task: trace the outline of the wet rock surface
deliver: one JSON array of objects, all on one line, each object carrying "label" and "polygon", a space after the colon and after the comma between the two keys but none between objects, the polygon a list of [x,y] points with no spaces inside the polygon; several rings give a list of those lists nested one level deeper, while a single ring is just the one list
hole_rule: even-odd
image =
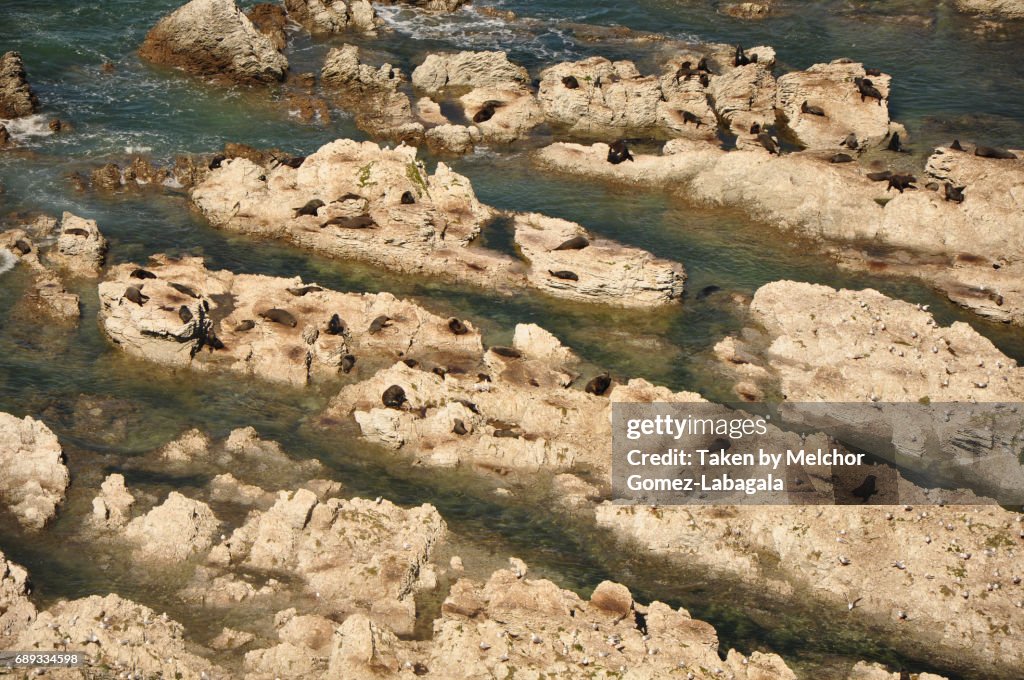
[{"label": "wet rock surface", "polygon": [[28,82],[22,58],[19,52],[6,52],[0,59],[0,119],[8,119],[21,117],[35,113],[39,107],[38,99],[32,90]]},{"label": "wet rock surface", "polygon": [[234,80],[246,83],[275,83],[284,79],[288,66],[287,59],[278,52],[273,41],[258,30],[232,0],[193,0],[159,21],[150,31],[140,49],[140,56],[152,62],[181,69],[197,75]]},{"label": "wet rock surface", "polygon": [[290,18],[301,24],[314,34],[334,34],[349,30],[373,31],[379,23],[371,3],[366,0],[351,0],[347,3],[343,0],[285,0],[285,7]]},{"label": "wet rock surface", "polygon": [[63,452],[57,438],[45,424],[28,416],[20,419],[7,413],[0,413],[0,501],[22,526],[35,530],[41,529],[56,513],[56,506],[62,502],[69,481],[69,473],[63,462]]}]

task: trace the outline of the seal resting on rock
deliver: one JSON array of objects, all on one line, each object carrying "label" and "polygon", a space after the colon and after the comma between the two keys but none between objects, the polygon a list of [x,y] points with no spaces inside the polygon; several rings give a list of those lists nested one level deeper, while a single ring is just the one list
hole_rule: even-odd
[{"label": "seal resting on rock", "polygon": [[330,335],[340,335],[345,333],[345,325],[338,314],[335,312],[329,320],[327,326],[326,333]]},{"label": "seal resting on rock", "polygon": [[876,482],[878,478],[874,475],[868,475],[860,485],[851,491],[852,495],[861,499],[862,503],[867,502],[869,498],[877,493]]},{"label": "seal resting on rock", "polygon": [[401,196],[400,203],[404,205],[410,205],[415,204],[415,197],[411,191],[405,191]]},{"label": "seal resting on rock", "polygon": [[260,317],[272,322],[288,326],[293,328],[297,326],[297,321],[292,314],[285,310],[277,308],[272,308],[259,313]]},{"label": "seal resting on rock", "polygon": [[280,158],[274,157],[274,159],[279,165],[283,165],[297,170],[303,164],[306,159],[306,156],[298,156],[292,157]]},{"label": "seal resting on rock", "polygon": [[346,354],[341,357],[340,367],[343,373],[349,373],[354,366],[356,362],[356,357],[351,354]]},{"label": "seal resting on rock", "polygon": [[840,163],[844,163],[853,162],[854,158],[848,154],[842,153],[837,153],[830,157],[829,162],[835,164]]},{"label": "seal resting on rock", "polygon": [[609,163],[617,165],[627,160],[632,162],[634,159],[629,150],[625,140],[618,140],[610,145],[607,160]]},{"label": "seal resting on rock", "polygon": [[255,327],[255,321],[248,319],[242,321],[234,327],[234,332],[245,332],[251,330]]},{"label": "seal resting on rock", "polygon": [[468,431],[464,423],[461,419],[454,419],[452,432],[457,435],[461,436],[467,434]]},{"label": "seal resting on rock", "polygon": [[960,143],[958,139],[954,139],[949,148],[952,150],[960,151],[964,151],[964,150]]},{"label": "seal resting on rock", "polygon": [[801,112],[806,114],[818,116],[823,117],[826,115],[824,111],[821,107],[817,106],[811,105],[805,100],[801,105]]},{"label": "seal resting on rock", "polygon": [[512,348],[501,346],[494,346],[489,349],[496,354],[508,358],[521,358],[522,354],[520,351]]},{"label": "seal resting on rock", "polygon": [[317,216],[318,209],[326,205],[321,199],[312,199],[302,206],[294,209],[294,217],[305,216]]},{"label": "seal resting on rock", "polygon": [[220,168],[222,164],[227,158],[224,154],[219,154],[214,156],[211,160],[208,165],[208,169],[212,171]]},{"label": "seal resting on rock", "polygon": [[338,216],[330,219],[320,225],[322,229],[329,226],[336,226],[344,228],[353,229],[371,228],[375,226],[376,222],[366,213],[355,216]]},{"label": "seal resting on rock", "polygon": [[959,187],[954,187],[951,183],[947,182],[945,184],[945,200],[960,203],[964,202],[963,186]]},{"label": "seal resting on rock", "polygon": [[975,155],[981,157],[995,159],[1017,159],[1016,155],[1006,150],[985,146],[977,146],[975,149]]},{"label": "seal resting on rock", "polygon": [[185,323],[192,321],[193,315],[189,307],[185,305],[181,305],[178,310],[178,315],[182,322]]},{"label": "seal resting on rock", "polygon": [[891,137],[887,146],[887,150],[893,152],[901,153],[906,151],[901,142],[899,134],[900,133],[894,132]]},{"label": "seal resting on rock", "polygon": [[138,268],[133,270],[130,274],[130,278],[143,279],[156,279],[157,277],[155,274],[145,269]]},{"label": "seal resting on rock", "polygon": [[149,299],[149,297],[144,295],[141,291],[139,287],[133,286],[126,287],[124,294],[124,298],[140,306],[144,305]]},{"label": "seal resting on rock", "polygon": [[497,107],[501,106],[503,102],[491,100],[484,103],[482,107],[475,113],[472,119],[474,123],[482,123],[490,120],[493,116]]},{"label": "seal resting on rock", "polygon": [[599,396],[603,396],[612,383],[609,373],[605,372],[592,378],[585,386],[585,392]]},{"label": "seal resting on rock", "polygon": [[572,250],[580,250],[589,246],[589,240],[580,234],[565,241],[553,249],[553,251]]},{"label": "seal resting on rock", "polygon": [[192,298],[197,299],[200,297],[194,290],[187,286],[174,282],[169,282],[168,285],[177,291]]},{"label": "seal resting on rock", "polygon": [[574,76],[570,75],[562,78],[562,85],[568,89],[579,89],[579,82]]},{"label": "seal resting on rock", "polygon": [[680,112],[684,124],[689,123],[694,123],[696,127],[700,127],[703,122],[701,118],[694,114],[688,111],[682,110]]},{"label": "seal resting on rock", "polygon": [[859,145],[856,134],[851,132],[840,144],[840,145],[852,150],[857,150],[859,147]]},{"label": "seal resting on rock", "polygon": [[741,45],[737,45],[736,48],[734,58],[734,66],[739,67],[758,62],[757,54],[753,54],[748,57],[743,49]]},{"label": "seal resting on rock", "polygon": [[906,174],[894,174],[888,178],[887,192],[888,191],[893,188],[897,189],[902,195],[905,189],[916,189],[917,187],[911,185],[918,180],[914,176]]},{"label": "seal resting on rock", "polygon": [[64,229],[62,233],[72,235],[85,237],[89,237],[89,232],[81,228],[71,227],[71,228]]},{"label": "seal resting on rock", "polygon": [[380,331],[389,325],[392,319],[386,315],[382,315],[377,317],[373,320],[368,328],[369,334],[374,334]]},{"label": "seal resting on rock", "polygon": [[767,150],[770,154],[781,155],[781,147],[778,139],[774,136],[767,132],[761,132],[757,134],[757,139],[761,146]]},{"label": "seal resting on rock", "polygon": [[323,291],[323,288],[315,285],[307,285],[309,286],[297,287],[289,287],[286,289],[288,293],[298,297],[302,297],[311,292]]},{"label": "seal resting on rock", "polygon": [[888,170],[875,172],[867,173],[866,177],[872,181],[887,181],[893,177],[893,173]]},{"label": "seal resting on rock", "polygon": [[881,105],[883,97],[880,91],[875,87],[870,79],[857,77],[854,78],[854,82],[860,95],[862,103],[867,98],[875,98],[879,106]]},{"label": "seal resting on rock", "polygon": [[559,279],[565,280],[578,281],[578,275],[571,271],[563,270],[554,271],[549,269],[549,275]]},{"label": "seal resting on rock", "polygon": [[453,334],[458,335],[463,335],[468,333],[468,329],[462,321],[457,318],[451,318],[448,322],[448,327]]},{"label": "seal resting on rock", "polygon": [[396,385],[392,385],[386,389],[382,395],[382,402],[387,408],[401,409],[403,405],[408,401],[404,389],[400,386]]},{"label": "seal resting on rock", "polygon": [[31,252],[32,248],[30,244],[23,239],[17,239],[14,244],[15,249],[17,249],[21,255],[25,255]]}]

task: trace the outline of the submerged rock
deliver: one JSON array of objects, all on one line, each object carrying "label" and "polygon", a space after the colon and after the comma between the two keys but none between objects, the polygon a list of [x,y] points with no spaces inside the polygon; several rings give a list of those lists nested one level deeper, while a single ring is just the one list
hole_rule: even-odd
[{"label": "submerged rock", "polygon": [[126,490],[123,474],[110,474],[102,484],[100,493],[92,500],[92,520],[94,524],[105,527],[116,528],[123,526],[129,521],[131,509],[135,502],[134,496]]},{"label": "submerged rock", "polygon": [[53,233],[57,226],[57,219],[45,216],[41,216],[20,228],[16,228],[0,233],[0,248],[5,249],[9,259],[9,267],[21,262],[32,270],[33,286],[27,297],[47,314],[58,319],[68,321],[77,320],[79,316],[79,296],[66,290],[62,279],[42,254],[41,248],[44,243],[52,242]]},{"label": "submerged rock", "polygon": [[63,462],[63,453],[57,438],[45,424],[29,416],[19,419],[7,413],[0,412],[0,500],[24,528],[39,530],[56,514],[56,506],[62,502],[69,482],[69,473]]},{"label": "submerged rock", "polygon": [[0,59],[0,119],[10,119],[30,115],[36,112],[39,107],[38,99],[29,85],[20,53],[11,51],[4,54]]},{"label": "submerged rock", "polygon": [[197,75],[225,78],[246,83],[270,83],[283,81],[288,67],[287,59],[278,52],[272,40],[258,30],[231,0],[193,0],[160,20],[148,33],[139,54],[149,61],[181,69]]}]

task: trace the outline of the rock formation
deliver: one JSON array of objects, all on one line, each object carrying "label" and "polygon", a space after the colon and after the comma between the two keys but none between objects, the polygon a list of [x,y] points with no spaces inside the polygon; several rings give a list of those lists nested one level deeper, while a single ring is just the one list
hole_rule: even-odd
[{"label": "rock formation", "polygon": [[21,56],[19,52],[6,52],[0,59],[0,119],[10,119],[29,115],[34,113],[38,110],[39,102],[28,83]]},{"label": "rock formation", "polygon": [[1024,18],[1024,3],[1020,0],[956,0],[956,6],[960,11],[969,13],[994,16],[1007,19],[1019,19]]},{"label": "rock formation", "polygon": [[200,553],[206,552],[211,546],[220,523],[206,504],[186,497],[177,492],[172,491],[164,502],[145,515],[133,519],[125,528],[124,534],[127,540],[135,544],[136,559],[168,562],[180,562]]},{"label": "rock formation", "polygon": [[56,506],[62,502],[69,482],[69,473],[63,462],[63,453],[57,438],[43,423],[28,416],[21,420],[7,413],[0,413],[0,501],[15,517],[22,526],[35,530],[41,529],[56,513]]},{"label": "rock formation", "polygon": [[103,264],[108,244],[100,232],[95,221],[81,218],[64,211],[61,222],[55,249],[49,252],[48,257],[53,262],[66,269],[71,275],[88,277],[97,276]]},{"label": "rock formation", "polygon": [[234,80],[245,83],[261,84],[278,82],[284,79],[288,66],[287,59],[278,52],[270,38],[259,31],[231,0],[193,0],[160,20],[148,33],[140,51],[141,57],[156,63],[181,69],[197,75]]},{"label": "rock formation", "polygon": [[290,18],[301,24],[314,34],[334,34],[349,30],[373,31],[379,23],[371,3],[365,0],[286,0],[285,7]]},{"label": "rock formation", "polygon": [[528,87],[530,81],[529,74],[525,68],[509,61],[506,54],[500,51],[484,52],[465,51],[452,54],[429,54],[424,60],[412,73],[412,82],[415,87],[431,95],[438,94],[445,90],[453,90],[489,87],[511,89]]}]

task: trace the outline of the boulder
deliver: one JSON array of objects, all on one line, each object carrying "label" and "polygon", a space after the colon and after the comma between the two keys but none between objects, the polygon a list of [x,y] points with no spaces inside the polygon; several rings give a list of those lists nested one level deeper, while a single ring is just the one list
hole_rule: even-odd
[{"label": "boulder", "polygon": [[54,250],[50,251],[49,258],[74,276],[90,277],[97,276],[103,264],[108,246],[107,241],[100,232],[95,221],[81,218],[64,211],[61,221],[60,230]]},{"label": "boulder", "polygon": [[57,221],[49,217],[43,216],[21,228],[15,228],[0,233],[0,247],[5,254],[6,266],[11,267],[18,263],[22,263],[31,269],[33,277],[32,288],[27,296],[30,302],[34,303],[47,314],[60,320],[67,321],[77,320],[80,314],[78,295],[67,291],[61,279],[46,259],[41,257],[42,244],[52,242],[52,233],[56,229]]},{"label": "boulder", "polygon": [[28,83],[21,55],[17,51],[4,53],[0,60],[0,119],[10,119],[30,115],[36,112],[39,107],[39,102]]},{"label": "boulder", "polygon": [[258,31],[268,37],[276,50],[283,51],[287,45],[287,34],[285,28],[287,24],[287,17],[284,8],[280,5],[268,3],[255,4],[245,15],[250,20]]},{"label": "boulder", "polygon": [[334,34],[349,30],[373,31],[380,22],[369,0],[295,0],[285,0],[285,7],[290,18],[301,24],[314,34]]},{"label": "boulder", "polygon": [[6,560],[5,556],[0,551],[0,649],[10,649],[14,638],[36,618],[36,609],[29,599],[31,587],[27,570],[15,563]]},{"label": "boulder", "polygon": [[124,533],[126,539],[135,544],[135,552],[137,559],[167,562],[179,562],[210,549],[220,524],[210,508],[204,503],[190,499],[172,490],[164,502],[146,514],[131,521],[126,527]]},{"label": "boulder", "polygon": [[22,419],[0,411],[0,501],[26,529],[39,530],[56,514],[56,506],[62,502],[69,482],[69,473],[63,462],[63,453],[57,438],[45,424],[28,416]]},{"label": "boulder", "polygon": [[257,29],[246,15],[242,13],[232,0],[193,0],[163,18],[149,31],[140,50],[140,56],[152,62],[181,69],[197,75],[234,80],[245,83],[262,84],[278,82],[284,80],[288,66],[287,59],[276,49],[273,41]]},{"label": "boulder", "polygon": [[94,499],[92,503],[92,514],[91,519],[94,524],[105,527],[118,528],[129,522],[131,509],[135,502],[134,496],[126,490],[123,474],[111,474],[102,483],[100,492]]},{"label": "boulder", "polygon": [[429,54],[425,59],[412,73],[412,83],[418,89],[432,95],[447,90],[473,89],[483,87],[526,90],[530,82],[529,74],[526,69],[509,61],[506,53],[501,51],[483,52],[464,51],[456,53]]},{"label": "boulder", "polygon": [[1020,0],[956,0],[956,6],[959,11],[974,14],[989,15],[1004,19],[1019,19],[1024,18],[1024,2]]}]

